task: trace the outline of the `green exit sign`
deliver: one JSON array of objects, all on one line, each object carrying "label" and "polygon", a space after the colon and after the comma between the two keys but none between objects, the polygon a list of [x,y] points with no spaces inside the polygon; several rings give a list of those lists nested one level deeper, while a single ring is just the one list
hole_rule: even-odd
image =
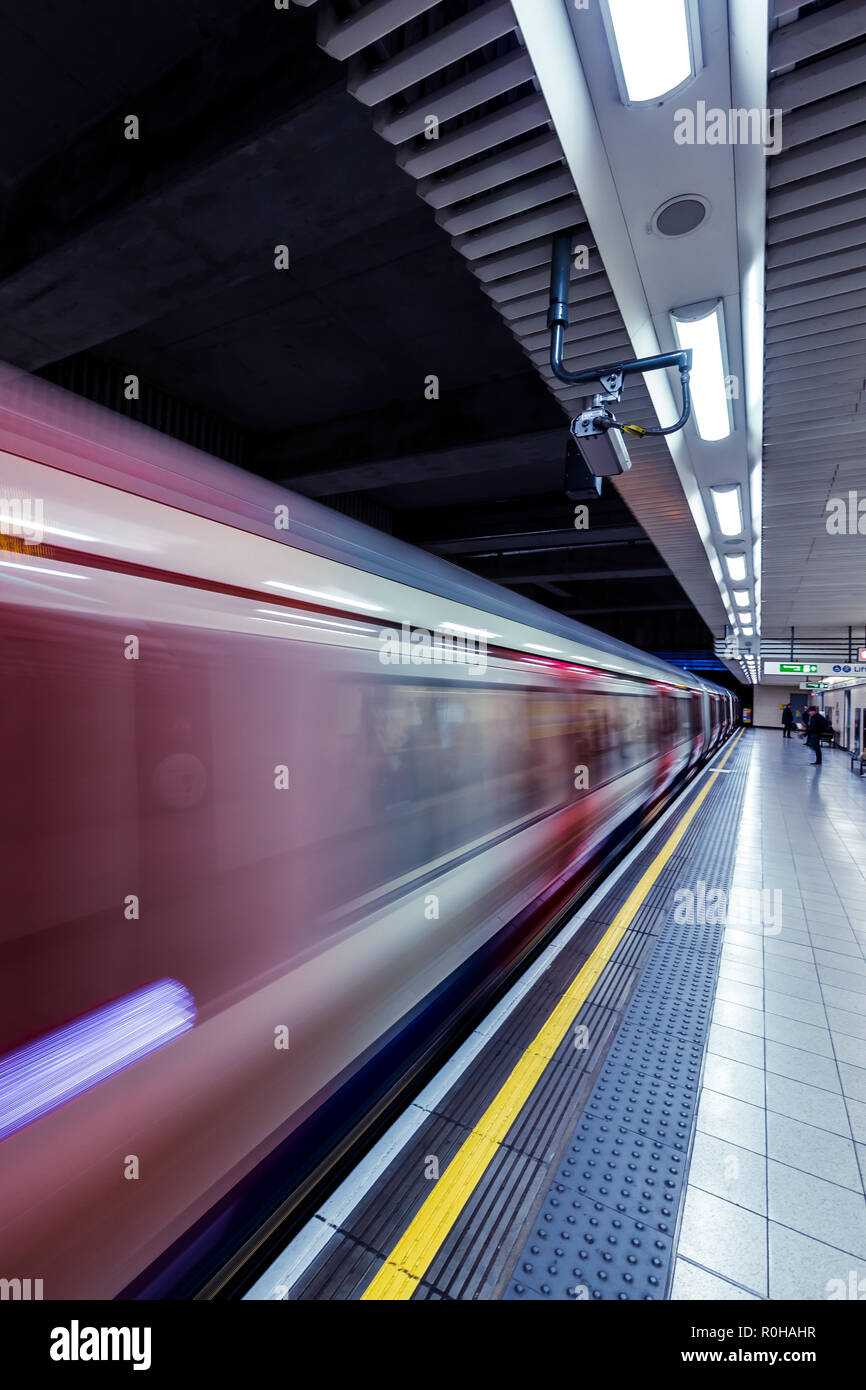
[{"label": "green exit sign", "polygon": [[801,674],[818,674],[818,668],[817,664],[811,664],[801,663],[797,664],[791,663],[790,664],[780,663],[780,673]]}]

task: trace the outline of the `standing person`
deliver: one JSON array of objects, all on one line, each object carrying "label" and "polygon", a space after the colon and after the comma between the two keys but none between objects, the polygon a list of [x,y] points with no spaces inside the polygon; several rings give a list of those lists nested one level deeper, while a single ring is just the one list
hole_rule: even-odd
[{"label": "standing person", "polygon": [[783,707],[781,718],[781,722],[783,729],[783,738],[790,738],[792,728],[794,724],[794,717],[790,702]]},{"label": "standing person", "polygon": [[806,742],[808,747],[812,748],[815,754],[813,765],[822,765],[822,760],[821,744],[820,739],[826,723],[824,717],[820,715],[816,706],[811,706],[808,711],[807,736]]}]

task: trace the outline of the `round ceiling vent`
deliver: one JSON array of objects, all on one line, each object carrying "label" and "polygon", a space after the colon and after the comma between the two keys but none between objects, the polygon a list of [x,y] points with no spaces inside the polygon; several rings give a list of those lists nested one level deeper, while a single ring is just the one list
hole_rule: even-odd
[{"label": "round ceiling vent", "polygon": [[655,231],[666,237],[682,237],[694,231],[703,224],[709,213],[709,206],[705,199],[697,195],[682,195],[664,202],[652,216],[652,226]]}]

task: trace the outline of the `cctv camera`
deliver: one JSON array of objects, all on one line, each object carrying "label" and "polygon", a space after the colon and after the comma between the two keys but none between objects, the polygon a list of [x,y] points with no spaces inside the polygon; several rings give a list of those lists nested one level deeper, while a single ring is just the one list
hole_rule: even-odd
[{"label": "cctv camera", "polygon": [[570,433],[589,472],[596,478],[614,477],[631,469],[631,462],[620,431],[616,426],[614,417],[602,407],[593,406],[571,421]]}]

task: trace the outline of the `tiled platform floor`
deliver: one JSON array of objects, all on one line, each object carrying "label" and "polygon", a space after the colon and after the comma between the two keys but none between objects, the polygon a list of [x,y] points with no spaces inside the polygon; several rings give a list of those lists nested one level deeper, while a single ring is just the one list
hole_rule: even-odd
[{"label": "tiled platform floor", "polygon": [[[752,913],[727,912],[721,969],[710,1035],[671,1296],[675,1299],[820,1299],[866,1296],[866,780],[851,774],[846,753],[825,750],[822,767],[810,766],[811,754],[797,737],[785,741],[775,731],[751,730],[742,735],[742,755],[749,758],[747,790],[738,835],[734,888],[766,890],[761,921]],[[780,921],[773,919],[777,892],[781,895]]]}]

